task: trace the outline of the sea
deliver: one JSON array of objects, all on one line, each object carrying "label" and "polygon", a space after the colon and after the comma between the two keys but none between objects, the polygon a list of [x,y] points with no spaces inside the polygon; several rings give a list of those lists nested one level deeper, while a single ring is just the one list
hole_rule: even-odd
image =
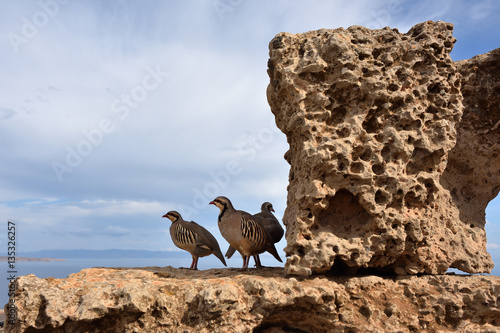
[{"label": "sea", "polygon": [[[85,268],[100,267],[148,267],[155,266],[162,267],[171,266],[176,268],[183,267],[189,267],[192,260],[188,253],[188,256],[180,255],[174,258],[97,258],[75,259],[66,259],[63,261],[21,261],[16,263],[15,274],[9,273],[8,262],[0,262],[0,268],[3,264],[6,276],[4,282],[0,284],[0,303],[3,305],[8,302],[8,291],[9,275],[19,276],[33,274],[40,278],[54,277],[55,278],[65,278],[72,273],[76,273]],[[198,267],[199,271],[214,268],[224,268],[223,264],[214,256],[199,258]],[[261,261],[264,266],[273,267],[271,266],[283,267],[271,255],[265,254],[261,256]],[[242,264],[242,260],[240,256],[235,256],[227,261],[227,267],[239,268]],[[500,275],[500,267],[495,267],[491,275]],[[467,274],[451,268],[449,272],[457,274]],[[253,259],[250,264],[253,265]]]}]

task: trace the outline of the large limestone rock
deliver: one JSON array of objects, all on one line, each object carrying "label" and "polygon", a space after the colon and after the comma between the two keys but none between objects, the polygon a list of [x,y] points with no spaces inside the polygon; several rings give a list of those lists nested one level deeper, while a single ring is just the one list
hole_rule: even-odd
[{"label": "large limestone rock", "polygon": [[255,270],[243,273],[228,269],[214,269],[206,271],[192,271],[158,267],[142,269],[108,269],[104,268],[86,269],[65,279],[40,279],[32,275],[18,277],[18,292],[15,297],[18,319],[13,324],[6,322],[6,333],[31,332],[80,333],[87,332],[133,332],[137,333],[164,332],[309,332],[497,332],[500,326],[500,278],[489,276],[403,276],[395,278],[385,278],[373,276],[355,277],[333,277],[319,276],[302,278],[284,277],[282,268]]},{"label": "large limestone rock", "polygon": [[471,59],[457,62],[456,66],[461,75],[463,101],[464,109],[462,119],[457,128],[457,142],[454,148],[449,152],[449,160],[441,181],[443,186],[450,191],[453,200],[460,212],[460,218],[465,224],[469,223],[470,227],[469,231],[473,237],[484,236],[485,209],[490,201],[498,195],[500,188],[500,48],[483,55],[479,55]]},{"label": "large limestone rock", "polygon": [[498,103],[500,74],[498,53],[454,64],[449,55],[455,41],[450,23],[429,21],[415,26],[405,34],[389,28],[371,30],[358,26],[328,30],[323,29],[300,34],[280,33],[270,43],[268,100],[278,126],[286,134],[290,149],[284,156],[290,165],[287,208],[283,220],[286,226],[287,254],[286,273],[307,275],[335,270],[375,269],[404,274],[444,274],[451,266],[470,273],[490,272],[494,264],[486,250],[484,208],[500,189]]}]

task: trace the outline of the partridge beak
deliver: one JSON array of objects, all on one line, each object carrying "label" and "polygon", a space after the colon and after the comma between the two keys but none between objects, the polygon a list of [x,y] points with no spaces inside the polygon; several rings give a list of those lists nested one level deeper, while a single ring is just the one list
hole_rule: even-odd
[{"label": "partridge beak", "polygon": [[271,206],[270,211],[275,212],[275,211]]},{"label": "partridge beak", "polygon": [[208,204],[212,204],[215,205],[214,201],[212,201]]},{"label": "partridge beak", "polygon": [[168,216],[167,217],[168,213],[164,215],[163,214],[162,218],[167,218]]}]

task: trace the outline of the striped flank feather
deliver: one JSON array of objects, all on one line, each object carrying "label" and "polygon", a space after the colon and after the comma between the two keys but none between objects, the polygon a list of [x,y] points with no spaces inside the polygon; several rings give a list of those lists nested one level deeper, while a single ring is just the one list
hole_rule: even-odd
[{"label": "striped flank feather", "polygon": [[259,247],[263,245],[266,241],[266,237],[264,229],[256,222],[252,220],[244,218],[242,215],[241,220],[241,229],[243,237],[249,240],[253,243],[255,247]]},{"label": "striped flank feather", "polygon": [[196,233],[186,228],[179,224],[176,227],[176,232],[175,236],[178,242],[184,245],[193,244],[197,243],[196,242],[196,241],[199,237]]}]

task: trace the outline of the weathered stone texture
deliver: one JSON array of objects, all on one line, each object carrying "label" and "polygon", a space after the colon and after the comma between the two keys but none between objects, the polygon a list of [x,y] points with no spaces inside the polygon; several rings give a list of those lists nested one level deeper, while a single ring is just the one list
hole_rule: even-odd
[{"label": "weathered stone texture", "polygon": [[224,269],[197,271],[153,267],[142,269],[110,269],[102,268],[86,269],[65,279],[40,279],[32,275],[18,277],[18,292],[15,299],[18,309],[18,319],[14,325],[7,323],[5,332],[53,332],[57,333],[104,332],[200,332],[364,332],[497,332],[500,326],[500,278],[489,276],[402,276],[395,278],[385,278],[373,276],[355,277],[283,277],[283,268],[253,270],[243,273],[236,270]]},{"label": "weathered stone texture", "polygon": [[[458,198],[453,193],[453,175],[443,178],[451,152],[457,142],[457,132],[463,112],[461,85],[462,76],[449,55],[455,41],[452,35],[453,24],[429,21],[415,26],[403,35],[395,29],[370,30],[359,26],[329,30],[322,29],[301,34],[280,33],[270,43],[268,100],[278,126],[287,136],[290,147],[284,158],[291,164],[287,207],[283,220],[286,226],[287,273],[306,275],[326,272],[333,268],[371,268],[393,272],[400,275],[421,273],[443,274],[452,266],[471,273],[490,272],[493,265],[486,248],[484,225],[484,208],[482,218],[465,216]],[[482,205],[498,192],[497,188],[482,200]],[[500,184],[494,177],[489,177],[490,188]]]},{"label": "weathered stone texture", "polygon": [[[462,119],[457,128],[457,144],[449,153],[449,160],[441,182],[444,187],[450,191],[453,200],[460,212],[460,220],[466,225],[470,226],[469,231],[474,239],[484,239],[485,210],[489,202],[498,195],[500,188],[500,48],[485,54],[476,56],[471,59],[457,62],[456,66],[463,78],[461,78],[464,110]],[[469,255],[475,255],[474,251]],[[471,270],[467,266],[466,271]]]}]

